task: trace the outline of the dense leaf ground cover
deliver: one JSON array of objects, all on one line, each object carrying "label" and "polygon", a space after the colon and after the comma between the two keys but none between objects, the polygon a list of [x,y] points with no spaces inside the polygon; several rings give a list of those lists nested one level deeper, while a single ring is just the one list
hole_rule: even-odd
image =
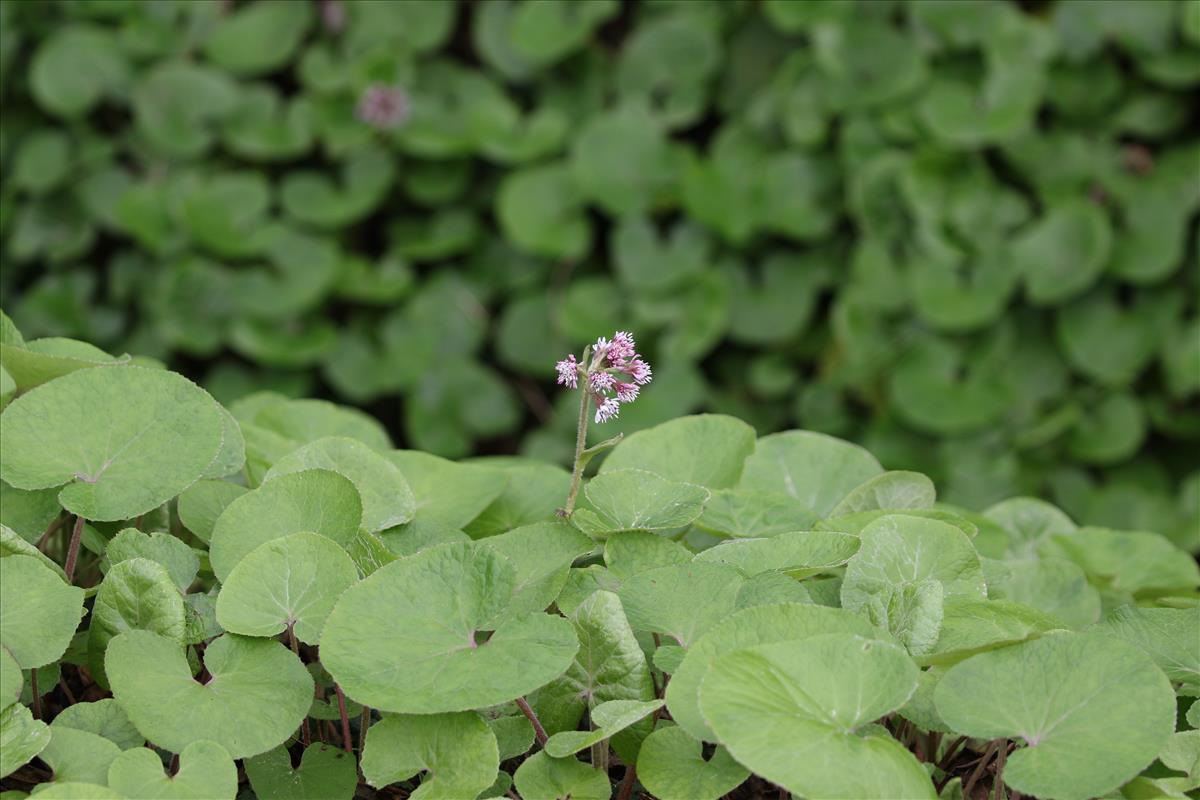
[{"label": "dense leaf ground cover", "polygon": [[[145,358],[112,359],[71,339],[27,340],[0,314],[0,362],[14,381],[0,424],[0,797],[91,800],[349,800],[357,798],[588,800],[752,798],[1185,798],[1200,785],[1200,571],[1193,557],[1158,532],[1081,526],[1048,501],[1016,496],[979,511],[939,502],[932,480],[918,472],[888,471],[863,447],[817,432],[793,430],[761,436],[735,416],[688,415],[578,451],[575,472],[532,458],[491,456],[458,462],[394,446],[383,426],[357,409],[259,391],[225,407],[193,382]],[[589,407],[623,394],[631,410],[660,390],[625,332],[559,364],[586,431]],[[617,372],[641,381],[645,396],[598,376]]]},{"label": "dense leaf ground cover", "polygon": [[798,426],[862,443],[888,466],[931,475],[947,499],[978,509],[1016,493],[1050,497],[1079,521],[1157,530],[1194,549],[1200,363],[1196,88],[1200,85],[1200,10],[1185,0],[1062,2],[683,0],[312,2],[150,2],[59,0],[0,5],[0,224],[3,304],[29,338],[79,337],[109,352],[153,355],[196,379],[224,403],[262,387],[368,406],[400,442],[448,457],[512,451],[567,464],[575,409],[545,392],[554,358],[620,326],[638,329],[664,387],[613,424],[628,433],[697,410],[731,413],[764,433]]}]

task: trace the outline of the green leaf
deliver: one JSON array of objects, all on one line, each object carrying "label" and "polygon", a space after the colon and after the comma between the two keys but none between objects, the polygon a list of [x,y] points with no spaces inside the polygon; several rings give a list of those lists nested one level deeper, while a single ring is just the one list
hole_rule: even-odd
[{"label": "green leaf", "polygon": [[555,759],[542,751],[525,760],[514,774],[514,783],[523,800],[609,800],[613,791],[608,778],[604,773],[573,758]]},{"label": "green leaf", "polygon": [[[297,729],[312,703],[313,680],[298,658],[278,642],[226,634],[213,640],[205,650],[205,666],[212,678],[204,685],[195,681],[180,645],[149,631],[135,630],[120,634],[109,643],[105,664],[113,693],[139,731],[158,746],[178,753],[193,742],[208,738],[221,744],[234,759],[262,753],[284,742]],[[179,719],[187,719],[188,725],[180,726]]]},{"label": "green leaf", "polygon": [[706,759],[703,754],[703,743],[692,737],[681,727],[671,726],[655,730],[642,744],[636,765],[638,778],[651,793],[662,800],[715,800],[735,790],[749,775],[749,771],[732,758],[724,747],[717,747],[711,757]]},{"label": "green leaf", "polygon": [[592,117],[580,130],[573,144],[570,155],[572,176],[581,193],[615,217],[647,211],[660,203],[672,187],[674,175],[672,152],[660,126],[646,110],[638,107],[620,107]]},{"label": "green leaf", "polygon": [[1083,570],[1070,561],[1054,558],[1040,560],[1000,562],[990,559],[982,559],[989,599],[1014,601],[1046,612],[1072,628],[1081,628],[1098,621],[1101,613],[1101,597],[1099,591],[1088,582]]},{"label": "green leaf", "polygon": [[275,0],[243,8],[224,17],[204,44],[204,52],[208,59],[237,75],[256,75],[271,72],[287,63],[292,54],[303,38],[311,22],[312,14],[308,6]]},{"label": "green leaf", "polygon": [[118,746],[102,736],[63,725],[51,724],[50,729],[50,741],[39,754],[39,758],[52,768],[56,781],[92,783],[105,785],[109,767],[122,752]]},{"label": "green leaf", "polygon": [[326,437],[345,437],[357,440],[375,450],[389,450],[392,446],[388,433],[378,421],[357,409],[340,406],[321,400],[280,398],[262,406],[251,416],[253,424],[279,434],[300,445],[310,443]]},{"label": "green leaf", "polygon": [[696,484],[673,481],[651,472],[638,469],[607,470],[589,481],[585,487],[585,494],[589,503],[596,511],[602,530],[609,532],[636,530],[667,530],[687,526],[699,516],[711,493],[706,488]]},{"label": "green leaf", "polygon": [[871,510],[893,510],[930,508],[936,500],[936,490],[931,480],[923,474],[904,471],[890,471],[869,479],[846,495],[830,513],[831,517]]},{"label": "green leaf", "polygon": [[218,407],[222,415],[222,424],[223,437],[221,449],[202,477],[211,479],[225,477],[241,471],[244,467],[246,462],[245,439],[239,424],[229,411],[223,407]]},{"label": "green leaf", "polygon": [[62,567],[39,550],[32,544],[20,537],[5,525],[0,524],[0,558],[11,556],[27,556],[36,560],[56,574],[65,582],[65,574]]},{"label": "green leaf", "polygon": [[0,777],[6,777],[31,760],[45,749],[51,738],[50,727],[40,721],[34,719],[29,708],[19,703],[14,703],[0,711]]},{"label": "green leaf", "polygon": [[298,171],[289,173],[283,180],[280,197],[284,210],[297,221],[323,229],[338,229],[357,222],[372,211],[383,199],[395,177],[395,164],[390,155],[378,148],[368,147],[356,153],[345,162],[341,171],[340,188],[323,172]]},{"label": "green leaf", "polygon": [[97,594],[88,635],[89,665],[98,682],[105,687],[108,683],[105,671],[105,652],[111,640],[122,632],[137,629],[151,631],[178,644],[184,643],[187,616],[182,595],[164,566],[144,558],[131,558],[116,565],[108,572]]},{"label": "green leaf", "polygon": [[17,702],[21,697],[24,681],[24,676],[19,664],[7,648],[0,647],[0,710],[7,709],[9,705]]},{"label": "green leaf", "polygon": [[[570,474],[559,467],[531,461],[496,465],[502,469],[508,477],[508,482],[499,496],[473,521],[464,528],[467,534],[477,539],[501,533],[525,525],[555,518],[555,510],[564,503],[570,484]],[[484,459],[477,463],[490,466],[497,463]]]},{"label": "green leaf", "polygon": [[504,490],[509,479],[501,472],[477,465],[457,463],[415,450],[390,451],[387,456],[404,474],[412,489],[416,500],[416,516],[418,520],[438,522],[453,528],[463,528],[483,512]]},{"label": "green leaf", "polygon": [[713,493],[696,525],[714,534],[742,538],[768,537],[783,532],[811,529],[819,518],[813,511],[790,496],[781,492],[764,492],[745,490],[721,490]]},{"label": "green leaf", "polygon": [[108,542],[105,554],[111,566],[133,558],[144,558],[158,563],[165,567],[171,578],[180,591],[185,592],[194,580],[199,570],[199,560],[194,551],[180,539],[168,533],[158,532],[147,534],[133,528],[127,528],[120,531]]},{"label": "green leaf", "polygon": [[730,540],[703,551],[696,556],[696,561],[726,564],[735,567],[748,576],[776,570],[785,572],[798,580],[829,570],[846,563],[860,548],[859,537],[848,534],[822,531],[796,531],[763,538]]},{"label": "green leaf", "polygon": [[636,574],[624,583],[618,592],[633,630],[654,632],[668,635],[687,648],[709,628],[734,611],[738,592],[746,580],[736,568],[716,563],[691,562],[652,569]]},{"label": "green leaf", "polygon": [[389,715],[369,729],[362,759],[363,774],[369,784],[378,788],[409,779],[426,770],[430,776],[411,797],[448,800],[465,797],[474,797],[491,785],[495,779],[499,765],[497,741],[490,728],[478,714],[471,710],[457,713],[422,715]]},{"label": "green leaf", "polygon": [[1137,531],[1117,531],[1104,528],[1086,527],[1080,529],[1073,535],[1056,535],[1043,549],[1046,555],[1062,555],[1075,562],[1090,576],[1102,579],[1112,589],[1141,596],[1151,596],[1179,591],[1190,591],[1200,584],[1200,568],[1189,554],[1177,548],[1164,537],[1156,533]]},{"label": "green leaf", "polygon": [[916,656],[928,652],[936,645],[945,599],[956,597],[984,599],[986,588],[979,558],[967,537],[956,527],[934,520],[898,515],[881,517],[862,530],[862,547],[848,563],[841,590],[842,606],[848,610],[866,614],[874,623],[887,628]]},{"label": "green leaf", "polygon": [[[552,732],[575,730],[584,711],[613,700],[647,701],[654,698],[653,683],[645,655],[626,619],[619,599],[614,593],[602,590],[591,593],[571,614],[570,619],[580,642],[580,648],[573,663],[563,676],[541,689],[532,701],[546,730]],[[622,758],[637,756],[627,752],[625,734],[613,743]],[[649,732],[649,724],[639,723],[626,734],[635,738]]]},{"label": "green leaf", "polygon": [[22,395],[5,410],[2,419],[6,446],[0,457],[0,472],[7,483],[21,489],[41,489],[67,484],[58,495],[63,507],[90,520],[127,520],[160,506],[196,481],[217,456],[222,444],[222,417],[218,406],[206,392],[175,373],[135,367],[116,369],[91,369],[71,373]]},{"label": "green leaf", "polygon": [[354,794],[358,778],[354,757],[335,747],[315,743],[304,749],[299,768],[293,768],[291,756],[285,747],[275,748],[265,753],[244,760],[245,770],[255,794],[262,800],[350,800]]},{"label": "green leaf", "polygon": [[207,152],[215,141],[214,124],[229,115],[236,107],[238,100],[238,87],[228,75],[221,71],[183,61],[164,61],[141,76],[132,96],[136,128],[148,141],[153,149],[165,155],[184,159],[197,157]]},{"label": "green leaf", "polygon": [[496,195],[496,215],[506,237],[522,250],[544,257],[575,260],[584,255],[591,246],[592,232],[590,224],[582,209],[582,200],[574,186],[567,165],[561,163],[543,165],[512,172],[504,179]]},{"label": "green leaf", "polygon": [[347,478],[331,470],[314,469],[281,476],[231,501],[214,523],[209,556],[214,574],[221,580],[226,580],[235,566],[252,551],[266,542],[299,532],[315,532],[328,538],[344,548],[348,548],[358,532],[362,514],[362,507],[355,485]]},{"label": "green leaf", "polygon": [[121,796],[106,786],[100,784],[80,782],[54,782],[40,790],[38,794],[47,800],[124,800]]},{"label": "green leaf", "polygon": [[1036,305],[1058,305],[1086,291],[1100,276],[1111,253],[1113,236],[1107,217],[1100,206],[1088,200],[1079,199],[1052,206],[1048,214],[1022,233],[1013,244],[1013,258],[1023,272],[1030,301]]},{"label": "green leaf", "polygon": [[634,700],[610,700],[593,707],[591,714],[592,731],[565,731],[557,733],[550,737],[545,746],[545,752],[553,758],[565,758],[615,735],[644,718],[663,706],[663,700],[642,701]]},{"label": "green leaf", "polygon": [[738,612],[719,622],[689,648],[687,654],[668,684],[665,697],[672,719],[693,737],[707,741],[717,741],[716,737],[701,714],[699,696],[701,682],[716,659],[730,652],[761,644],[795,641],[829,633],[845,633],[874,638],[887,635],[858,615],[837,608],[787,603],[753,607]]},{"label": "green leaf", "polygon": [[178,497],[177,511],[182,522],[196,537],[206,544],[211,542],[213,530],[217,519],[231,502],[247,492],[246,487],[228,481],[218,480],[201,480],[191,486]]},{"label": "green leaf", "polygon": [[59,117],[78,117],[87,112],[105,96],[123,88],[129,77],[129,67],[119,45],[108,29],[85,25],[73,25],[56,28],[53,35],[45,39],[34,55],[29,74],[30,90],[41,108]]},{"label": "green leaf", "polygon": [[261,544],[231,570],[221,588],[216,605],[217,620],[225,630],[248,636],[272,637],[286,630],[293,630],[298,640],[317,646],[326,619],[342,592],[358,580],[358,571],[345,550],[326,537],[312,533],[296,533]]},{"label": "green leaf", "polygon": [[[322,637],[322,662],[350,697],[374,708],[404,713],[437,713],[491,706],[524,695],[556,678],[568,668],[579,646],[567,620],[538,612],[505,618],[517,583],[517,571],[503,556],[477,543],[454,543],[431,548],[384,566],[342,594],[327,621]],[[478,642],[477,635],[500,619],[504,619],[485,642]]]},{"label": "green leaf", "polygon": [[281,458],[268,472],[264,479],[264,484],[281,476],[312,469],[325,469],[339,473],[353,482],[362,500],[362,526],[372,533],[409,521],[415,513],[415,501],[412,491],[400,470],[384,457],[357,440],[341,437],[327,437],[308,444]]},{"label": "green leaf", "polygon": [[110,697],[92,702],[79,702],[64,708],[54,719],[54,726],[69,727],[98,735],[111,741],[123,750],[139,747],[144,744],[145,740],[130,721],[118,702]]},{"label": "green leaf", "polygon": [[197,740],[187,745],[179,754],[178,771],[169,776],[165,774],[160,756],[150,748],[138,747],[122,752],[109,767],[107,780],[108,786],[130,800],[233,800],[238,791],[237,767],[227,751],[216,741]]},{"label": "green leaf", "polygon": [[604,545],[604,560],[610,572],[621,579],[627,579],[638,573],[654,568],[689,562],[693,557],[692,553],[683,546],[659,535],[646,532],[631,532],[624,535],[610,538]]},{"label": "green leaf", "polygon": [[795,498],[821,516],[827,516],[842,498],[865,481],[883,472],[877,460],[861,447],[822,434],[805,431],[788,431],[759,438],[753,453],[746,459],[745,468],[737,488],[750,490],[780,492]]},{"label": "green leaf", "polygon": [[1010,538],[1007,553],[1016,558],[1031,558],[1036,556],[1042,543],[1057,535],[1069,535],[1077,530],[1075,523],[1063,512],[1053,505],[1040,499],[1025,497],[1014,497],[993,505],[983,512],[985,517],[995,522]]},{"label": "green leaf", "polygon": [[63,579],[37,560],[27,556],[18,555],[0,558],[0,642],[24,669],[31,669],[56,661],[66,651],[84,613],[84,590],[66,584]]},{"label": "green leaf", "polygon": [[1200,642],[1194,634],[1200,621],[1200,607],[1183,609],[1163,608],[1143,608],[1127,605],[1117,609],[1092,630],[1111,634],[1140,648],[1149,655],[1172,682],[1181,684],[1192,693],[1200,693]]},{"label": "green leaf", "polygon": [[539,66],[546,66],[563,58],[583,45],[594,30],[618,12],[618,4],[612,0],[585,0],[570,10],[551,0],[528,0],[519,5],[511,17],[508,34],[509,41],[516,54]]},{"label": "green leaf", "polygon": [[958,662],[976,653],[1001,647],[1037,637],[1048,631],[1060,628],[1060,624],[1052,617],[1028,606],[1001,600],[979,600],[963,598],[952,598],[944,603],[938,640],[932,650],[917,659],[920,665],[946,665]]},{"label": "green leaf", "polygon": [[36,543],[61,511],[57,498],[57,492],[52,489],[33,491],[24,491],[10,486],[6,483],[0,481],[0,523],[8,528],[21,539],[30,544]]},{"label": "green leaf", "polygon": [[1135,776],[1153,760],[1174,729],[1175,703],[1169,682],[1149,657],[1133,646],[1105,636],[1065,633],[974,656],[950,669],[940,681],[934,695],[938,714],[958,733],[980,738],[1014,738],[1026,743],[1009,756],[1003,773],[1006,784],[1022,793],[1063,799],[1102,796]]},{"label": "green leaf", "polygon": [[484,539],[481,544],[506,557],[515,570],[516,584],[507,614],[515,616],[544,610],[554,602],[566,581],[569,569],[575,559],[591,551],[594,546],[592,541],[562,522],[549,522],[520,527],[504,534]]},{"label": "green leaf", "polygon": [[913,755],[889,735],[869,726],[874,720],[902,706],[916,689],[918,670],[901,646],[841,633],[816,636],[804,640],[762,644],[728,653],[715,659],[700,686],[700,709],[722,742],[741,764],[792,792],[808,796],[897,797],[936,797],[929,775]]},{"label": "green leaf", "polygon": [[668,480],[697,484],[714,490],[734,487],[742,473],[743,463],[755,448],[753,429],[742,421],[727,415],[688,415],[627,436],[607,457],[601,467],[601,473],[627,469],[643,469],[657,474]]}]

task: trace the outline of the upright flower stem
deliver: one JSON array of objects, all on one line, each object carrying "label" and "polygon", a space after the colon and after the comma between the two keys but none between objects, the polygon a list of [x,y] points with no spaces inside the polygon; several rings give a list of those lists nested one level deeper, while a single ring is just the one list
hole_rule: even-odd
[{"label": "upright flower stem", "polygon": [[77,515],[69,544],[64,570],[65,576],[68,583],[72,583],[80,546],[83,528],[85,521],[82,516]]},{"label": "upright flower stem", "polygon": [[568,496],[560,515],[564,517],[569,517],[574,508],[581,482],[585,462],[583,456],[586,443],[588,405],[590,396],[587,390],[580,391],[581,396],[577,430],[577,436],[574,457],[574,464],[571,484]]}]

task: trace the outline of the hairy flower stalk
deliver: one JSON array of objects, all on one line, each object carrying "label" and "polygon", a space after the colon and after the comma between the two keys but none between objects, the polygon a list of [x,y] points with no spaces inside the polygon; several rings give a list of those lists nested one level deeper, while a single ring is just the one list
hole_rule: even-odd
[{"label": "hairy flower stalk", "polygon": [[652,380],[651,366],[637,353],[634,338],[628,332],[617,331],[610,340],[601,336],[594,344],[584,349],[581,359],[577,361],[573,354],[556,363],[557,384],[573,389],[580,388],[580,378],[582,383],[572,481],[566,503],[559,511],[560,516],[569,516],[574,508],[586,464],[596,452],[619,441],[619,437],[585,450],[589,405],[595,404],[594,420],[598,425],[618,417],[621,404],[633,402],[639,396],[640,388]]}]

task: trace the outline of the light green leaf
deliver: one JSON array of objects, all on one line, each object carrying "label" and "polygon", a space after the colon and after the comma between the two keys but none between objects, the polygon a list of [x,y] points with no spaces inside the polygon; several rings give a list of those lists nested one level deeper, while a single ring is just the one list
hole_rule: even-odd
[{"label": "light green leaf", "polygon": [[1081,198],[1058,204],[1050,208],[1045,216],[1018,236],[1012,243],[1014,260],[1024,274],[1029,299],[1035,305],[1058,305],[1086,291],[1101,275],[1112,251],[1113,233],[1104,209],[1094,202]]},{"label": "light green leaf", "polygon": [[62,710],[54,719],[54,726],[69,727],[98,735],[111,741],[123,750],[139,747],[144,744],[145,740],[130,721],[118,702],[110,697],[96,701],[75,703]]},{"label": "light green leaf", "polygon": [[888,636],[861,616],[840,609],[821,606],[788,603],[753,607],[737,612],[718,623],[688,649],[687,654],[668,684],[665,697],[672,719],[693,737],[707,741],[716,741],[716,737],[701,713],[699,703],[699,688],[713,661],[726,653],[762,644],[800,640],[823,634],[846,633],[873,638]]},{"label": "light green leaf", "polygon": [[985,598],[986,589],[980,560],[968,538],[958,528],[935,520],[899,515],[881,517],[862,530],[862,549],[848,562],[841,590],[842,606],[848,610],[863,613],[875,623],[888,629],[915,654],[927,653],[935,645],[941,621],[943,600],[953,597]]},{"label": "light green leaf", "polygon": [[0,711],[0,778],[6,777],[43,751],[51,739],[50,727],[40,721],[34,719],[29,708],[19,703],[14,703]]},{"label": "light green leaf", "polygon": [[7,709],[9,705],[17,702],[21,697],[24,681],[24,676],[20,666],[7,648],[0,647],[0,710]]},{"label": "light green leaf", "polygon": [[119,563],[109,570],[96,596],[88,636],[88,658],[91,671],[103,687],[108,683],[105,671],[105,653],[110,641],[120,633],[134,629],[151,631],[181,645],[186,633],[186,615],[183,598],[164,566],[144,558],[132,558]]},{"label": "light green leaf", "polygon": [[33,389],[12,402],[0,419],[6,445],[0,455],[0,473],[9,484],[24,489],[41,489],[67,484],[58,497],[65,508],[90,520],[127,520],[162,505],[196,481],[217,456],[222,444],[222,417],[219,407],[207,393],[178,374],[137,367],[80,370]]},{"label": "light green leaf", "polygon": [[378,451],[388,451],[392,445],[386,430],[379,422],[360,410],[336,405],[324,400],[277,398],[258,409],[251,420],[255,425],[283,436],[299,445],[307,444],[326,437],[343,437],[355,439]]},{"label": "light green leaf", "polygon": [[745,580],[737,569],[723,564],[693,562],[651,569],[634,575],[621,586],[618,592],[633,630],[667,634],[687,648],[710,627],[735,610],[737,594]]},{"label": "light green leaf", "polygon": [[255,794],[262,800],[350,800],[354,794],[358,778],[355,759],[340,749],[327,745],[314,743],[304,750],[299,767],[293,769],[291,756],[284,746],[244,760],[245,770]]},{"label": "light green leaf", "polygon": [[291,628],[299,640],[312,645],[318,645],[325,621],[341,593],[358,580],[358,570],[344,550],[325,536],[301,532],[266,542],[247,555],[231,570],[218,595],[216,606],[217,620],[225,630],[248,636],[271,637]]},{"label": "light green leaf", "polygon": [[1009,600],[1036,608],[1053,616],[1072,628],[1081,628],[1098,621],[1101,613],[1101,599],[1099,591],[1088,582],[1083,570],[1072,562],[1057,557],[1034,561],[999,561],[991,559],[981,559],[988,589],[988,599]]},{"label": "light green leaf", "polygon": [[349,547],[358,531],[362,515],[362,508],[357,490],[349,479],[330,470],[308,470],[279,477],[231,501],[215,522],[209,554],[214,574],[224,581],[242,559],[262,544],[298,532],[315,532],[328,538],[344,548]]},{"label": "light green leaf", "polygon": [[693,558],[692,553],[680,544],[657,534],[636,531],[608,539],[604,547],[604,559],[609,571],[620,579],[627,579],[640,572],[659,567],[688,562]]},{"label": "light green leaf", "polygon": [[322,637],[322,662],[350,697],[371,707],[403,713],[434,713],[472,709],[502,703],[537,689],[565,672],[579,647],[568,621],[536,612],[505,619],[484,643],[476,638],[490,621],[504,617],[517,584],[516,570],[504,557],[477,543],[455,543],[434,547],[386,565],[343,593],[328,619]]},{"label": "light green leaf", "polygon": [[238,791],[238,778],[236,765],[225,749],[215,741],[198,740],[189,744],[179,753],[178,770],[171,776],[165,774],[160,756],[150,748],[139,747],[124,751],[112,762],[107,774],[108,786],[130,800],[233,800]]},{"label": "light green leaf", "polygon": [[700,709],[719,738],[739,762],[765,778],[799,795],[892,798],[935,798],[931,780],[917,759],[892,737],[868,726],[876,719],[902,706],[916,689],[918,669],[900,646],[849,634],[826,634],[802,640],[758,645],[728,653],[715,659],[700,686]]},{"label": "light green leaf", "polygon": [[990,507],[983,513],[986,518],[995,522],[1010,538],[1006,556],[1016,558],[1031,558],[1037,556],[1040,545],[1054,535],[1069,535],[1077,530],[1076,525],[1066,514],[1052,504],[1036,498],[1018,497],[1005,500]]},{"label": "light green leaf", "polygon": [[555,759],[542,751],[525,760],[514,774],[514,784],[523,800],[610,800],[612,791],[610,782],[605,774],[573,758]]},{"label": "light green leaf", "polygon": [[716,800],[737,788],[749,775],[749,770],[732,759],[725,747],[717,747],[712,756],[706,760],[703,754],[703,743],[692,737],[681,727],[671,726],[657,729],[642,743],[637,762],[637,777],[651,793],[662,800]]},{"label": "light green leaf", "polygon": [[209,60],[237,75],[257,75],[270,72],[284,65],[303,38],[312,20],[312,10],[306,5],[274,0],[239,9],[224,17],[204,44],[204,52]]},{"label": "light green leaf", "polygon": [[412,491],[400,470],[384,457],[357,440],[343,437],[327,437],[308,444],[280,459],[268,472],[264,479],[264,484],[281,476],[312,469],[322,469],[334,471],[349,479],[355,486],[362,500],[362,527],[373,533],[409,521],[415,513],[415,501]]},{"label": "light green leaf", "polygon": [[501,472],[477,465],[461,464],[415,450],[390,451],[386,456],[403,472],[413,491],[416,501],[416,516],[418,520],[439,522],[452,528],[460,529],[472,521],[500,495],[509,479]]},{"label": "light green leaf", "polygon": [[545,522],[521,527],[504,534],[487,538],[481,541],[482,545],[492,549],[508,559],[516,572],[516,584],[506,616],[517,616],[544,610],[554,602],[566,581],[569,569],[576,558],[590,552],[594,546],[592,541],[563,522]]},{"label": "light green leaf", "polygon": [[1005,784],[1026,794],[1063,800],[1102,796],[1135,776],[1154,759],[1174,729],[1175,703],[1169,682],[1150,658],[1133,646],[1107,636],[1065,633],[974,656],[948,670],[934,693],[938,713],[957,733],[987,739],[1005,737],[1023,740],[1027,744],[1008,756],[1004,774]]},{"label": "light green leaf", "polygon": [[225,480],[201,480],[191,486],[178,497],[177,511],[182,522],[196,537],[207,544],[211,542],[213,530],[217,519],[231,502],[247,492],[246,487]]},{"label": "light green leaf", "polygon": [[781,492],[763,492],[735,489],[714,492],[695,524],[700,527],[715,534],[734,537],[764,537],[787,531],[810,530],[819,518],[812,510],[792,497]]},{"label": "light green leaf", "polygon": [[116,744],[99,735],[67,726],[51,724],[50,729],[51,736],[48,745],[39,753],[39,758],[52,768],[56,781],[92,783],[106,785],[109,767],[122,751]]},{"label": "light green leaf", "polygon": [[783,571],[797,579],[828,571],[847,562],[859,550],[860,542],[858,536],[830,531],[796,531],[763,538],[729,540],[703,551],[696,556],[695,561],[726,564],[735,567],[748,576],[774,570]]},{"label": "light green leaf", "polygon": [[1110,634],[1138,647],[1150,656],[1171,681],[1182,684],[1192,694],[1200,694],[1200,637],[1195,635],[1200,628],[1200,606],[1184,609],[1162,608],[1144,608],[1128,605],[1117,609],[1091,630]]},{"label": "light green leaf", "polygon": [[23,556],[33,558],[56,574],[65,582],[65,574],[61,566],[39,550],[35,546],[19,536],[5,525],[0,524],[0,558],[12,556]]},{"label": "light green leaf", "polygon": [[527,524],[554,519],[556,508],[564,503],[570,484],[570,474],[559,467],[532,461],[521,461],[513,463],[498,463],[485,458],[475,463],[501,469],[508,475],[508,482],[501,494],[463,530],[476,539],[501,533]]},{"label": "light green leaf", "polygon": [[101,784],[78,782],[67,782],[61,783],[55,782],[45,786],[38,795],[46,800],[126,800],[113,790]]},{"label": "light green leaf", "polygon": [[752,454],[746,459],[745,468],[737,488],[762,491],[782,492],[798,500],[822,517],[827,516],[846,495],[865,481],[884,472],[877,460],[861,447],[823,434],[806,431],[788,431],[759,438]]},{"label": "light green leaf", "polygon": [[932,650],[917,659],[920,665],[946,665],[958,662],[978,652],[994,649],[1040,636],[1044,633],[1061,627],[1057,620],[1033,608],[1009,601],[952,598],[944,604],[939,636]]},{"label": "light green leaf", "polygon": [[33,491],[26,491],[14,488],[4,482],[0,482],[0,523],[9,528],[26,542],[32,544],[36,542],[61,511],[58,503],[57,492],[52,489]]},{"label": "light green leaf", "polygon": [[695,484],[672,481],[654,473],[638,469],[604,471],[585,485],[585,495],[607,531],[643,530],[666,530],[687,526],[699,516],[710,494],[705,487]]},{"label": "light green leaf", "polygon": [[643,701],[633,700],[610,700],[592,708],[591,719],[593,730],[587,731],[565,731],[557,733],[550,737],[545,746],[546,753],[554,758],[565,758],[613,736],[654,712],[664,704],[662,700]]},{"label": "light green leaf", "polygon": [[[535,734],[532,725],[518,709],[518,713],[492,718],[485,719],[496,738],[499,751],[499,758],[501,762],[526,754],[534,742]],[[516,708],[514,703],[511,708]]]},{"label": "light green leaf", "polygon": [[[314,681],[299,659],[281,643],[226,634],[212,641],[205,650],[205,665],[212,678],[203,685],[195,681],[180,645],[149,631],[133,630],[121,634],[111,641],[104,661],[113,693],[139,731],[158,746],[179,753],[190,743],[208,738],[221,744],[234,759],[255,755],[283,743],[297,729],[311,705]],[[187,719],[186,727],[178,722]]]},{"label": "light green leaf", "polygon": [[633,434],[625,438],[606,458],[599,473],[628,469],[643,469],[657,474],[668,480],[701,485],[713,490],[734,487],[742,473],[743,463],[755,448],[753,428],[736,418],[722,415],[703,414],[679,418]]},{"label": "light green leaf", "polygon": [[919,509],[932,507],[936,499],[936,490],[931,480],[921,473],[901,471],[890,471],[869,479],[846,495],[830,513],[831,517],[877,509],[886,510]]},{"label": "light green leaf", "polygon": [[117,533],[107,544],[105,554],[111,567],[133,558],[144,558],[158,563],[165,568],[180,591],[186,591],[194,580],[199,570],[199,560],[192,548],[170,533],[158,532],[147,534],[133,528],[126,528]]},{"label": "light green leaf", "polygon": [[222,429],[223,435],[222,446],[217,456],[205,471],[202,477],[208,479],[222,478],[238,472],[244,468],[246,461],[246,444],[240,425],[230,412],[222,406],[218,406],[222,419]]},{"label": "light green leaf", "polygon": [[118,366],[130,363],[128,355],[116,358],[94,346],[82,341],[58,337],[30,340],[20,346],[7,343],[0,344],[0,361],[19,389],[26,390],[75,371],[100,366]]},{"label": "light green leaf", "polygon": [[116,39],[109,29],[86,25],[68,25],[56,28],[35,52],[29,73],[30,89],[39,106],[58,117],[77,117],[87,112],[106,95],[122,88],[129,76],[129,66]]},{"label": "light green leaf", "polygon": [[490,728],[478,714],[471,710],[455,713],[424,715],[389,715],[369,729],[362,761],[363,774],[370,785],[379,788],[412,778],[423,770],[430,775],[411,796],[431,800],[454,800],[458,798],[473,798],[492,784],[496,777],[499,761],[497,741]]},{"label": "light green leaf", "polygon": [[0,642],[24,669],[36,668],[54,661],[62,656],[74,635],[83,614],[84,589],[66,585],[61,577],[35,559],[27,556],[18,555],[0,558]]},{"label": "light green leaf", "polygon": [[1166,538],[1156,533],[1137,531],[1118,531],[1105,528],[1085,527],[1072,536],[1056,535],[1043,549],[1044,554],[1063,555],[1076,563],[1090,576],[1103,579],[1114,590],[1150,596],[1178,591],[1190,591],[1200,585],[1200,567],[1189,554],[1177,548]]}]

